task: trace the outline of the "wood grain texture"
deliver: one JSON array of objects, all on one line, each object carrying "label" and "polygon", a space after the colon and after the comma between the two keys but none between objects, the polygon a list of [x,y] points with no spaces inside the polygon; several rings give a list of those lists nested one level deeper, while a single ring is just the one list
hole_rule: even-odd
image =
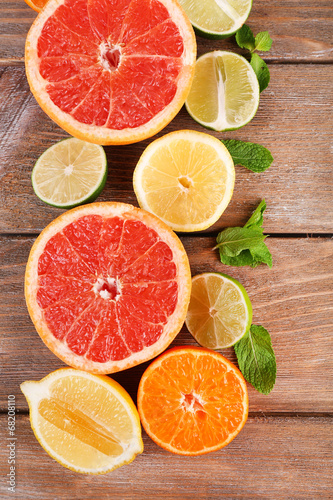
[{"label": "wood grain texture", "polygon": [[[331,202],[333,193],[332,152],[329,146],[333,138],[333,122],[331,110],[333,103],[333,65],[304,66],[282,65],[271,67],[271,85],[261,96],[261,101],[257,115],[247,126],[237,131],[222,134],[208,131],[193,121],[184,108],[178,115],[158,136],[180,129],[191,129],[211,133],[219,138],[232,138],[259,143],[269,148],[275,161],[265,173],[256,174],[240,166],[236,166],[236,183],[232,200],[222,217],[210,230],[218,230],[227,226],[243,225],[262,198],[266,199],[268,208],[265,214],[265,230],[269,233],[318,233],[333,232],[333,207]],[[46,205],[35,196],[31,184],[31,171],[36,160],[45,149],[67,135],[40,108],[30,92],[23,68],[6,68],[0,79],[0,101],[2,128],[0,148],[0,233],[38,233],[62,211]],[[109,165],[108,181],[99,201],[121,201],[137,204],[132,185],[132,174],[135,166],[144,149],[153,139],[152,138],[134,145],[106,147]]]},{"label": "wood grain texture", "polygon": [[[333,62],[333,47],[332,12],[330,0],[318,0],[315,4],[309,0],[300,3],[295,0],[282,0],[275,5],[270,4],[268,12],[267,3],[263,0],[254,0],[252,10],[247,22],[255,34],[264,30],[268,30],[274,42],[270,52],[264,54],[265,59],[270,62]],[[24,47],[26,34],[37,14],[22,1],[10,1],[0,0],[0,64],[9,65],[24,64]],[[217,48],[240,52],[232,36],[229,40],[213,41],[198,37],[198,55]]]},{"label": "wood grain texture", "polygon": [[[331,499],[333,484],[332,477],[332,421],[328,418],[249,418],[241,433],[223,450],[199,457],[183,457],[171,454],[160,448],[144,433],[144,452],[130,464],[106,475],[92,476],[77,474],[63,467],[49,457],[36,440],[31,429],[28,417],[18,415],[16,428],[17,484],[15,495],[9,495],[4,479],[0,486],[0,499],[17,498],[39,500],[53,499],[62,500],[92,500],[120,498],[124,500],[144,500],[153,498],[190,500],[197,499],[208,500],[225,498],[296,499]],[[2,479],[8,474],[7,449],[3,446],[0,452],[0,469]],[[6,416],[2,415],[0,419],[2,430],[2,444],[6,436]]]},{"label": "wood grain texture", "polygon": [[[240,280],[247,290],[253,305],[253,323],[262,325],[270,332],[277,359],[277,382],[270,396],[261,395],[249,385],[250,412],[333,412],[333,370],[331,355],[333,349],[332,324],[333,299],[332,284],[333,241],[329,239],[293,239],[270,238],[266,241],[273,255],[274,267],[270,270],[266,265],[255,268],[237,268],[221,265],[216,252],[211,250],[214,245],[214,239],[209,237],[196,238],[184,237],[183,242],[188,253],[193,275],[203,272],[220,271]],[[0,384],[0,408],[4,411],[8,394],[15,394],[18,408],[26,411],[27,404],[19,389],[19,383],[31,379],[38,380],[64,364],[44,346],[29,318],[24,299],[24,270],[33,239],[24,237],[12,238],[0,238],[0,331],[2,375],[7,384]],[[135,398],[140,377],[149,362],[113,376]],[[194,340],[184,327],[172,345],[197,345]],[[220,352],[236,363],[234,352],[232,348]]]}]

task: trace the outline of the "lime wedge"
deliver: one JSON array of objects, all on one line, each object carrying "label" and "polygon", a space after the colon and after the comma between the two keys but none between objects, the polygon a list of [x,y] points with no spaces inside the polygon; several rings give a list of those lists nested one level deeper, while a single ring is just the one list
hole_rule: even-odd
[{"label": "lime wedge", "polygon": [[189,18],[196,32],[201,36],[207,38],[218,39],[230,37],[244,24],[251,10],[253,0],[179,0],[180,5],[182,6]]},{"label": "lime wedge", "polygon": [[70,138],[61,141],[48,148],[38,159],[32,171],[32,185],[36,195],[43,201],[48,204],[60,208],[70,208],[83,204],[94,201],[104,188],[107,176],[107,160],[103,147],[74,138]]},{"label": "lime wedge", "polygon": [[186,102],[186,109],[193,119],[205,127],[218,131],[235,130],[245,125],[255,116],[259,103],[259,84],[254,70],[245,58],[235,53],[223,51],[215,51],[203,55],[197,59],[194,78],[191,89]]},{"label": "lime wedge", "polygon": [[244,336],[246,332],[250,329],[252,320],[252,305],[245,289],[238,281],[228,276],[221,273],[203,273],[192,278],[192,289],[190,302],[186,319],[186,325],[189,331],[200,345],[212,349],[221,349],[229,347],[233,345]]}]

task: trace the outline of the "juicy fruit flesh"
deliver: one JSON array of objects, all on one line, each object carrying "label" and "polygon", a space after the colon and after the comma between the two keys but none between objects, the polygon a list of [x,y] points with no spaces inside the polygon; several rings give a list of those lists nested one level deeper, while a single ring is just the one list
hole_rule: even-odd
[{"label": "juicy fruit flesh", "polygon": [[238,288],[233,283],[225,279],[221,276],[212,274],[193,279],[191,297],[187,315],[186,322],[188,328],[199,344],[212,349],[222,348],[234,344],[235,340],[241,337],[245,332],[248,321],[248,311],[242,294]]},{"label": "juicy fruit flesh", "polygon": [[35,402],[29,411],[38,410],[31,414],[32,422],[34,429],[42,440],[41,444],[54,455],[62,464],[64,459],[67,466],[89,470],[103,469],[122,459],[122,455],[127,454],[130,447],[135,452],[139,452],[139,443],[134,443],[136,438],[140,438],[128,406],[117,393],[117,389],[112,390],[93,378],[89,379],[75,374],[68,375],[66,368],[64,376],[57,378],[46,387],[43,382],[26,382],[22,385],[22,389],[29,402],[30,407],[33,400]]},{"label": "juicy fruit flesh", "polygon": [[180,0],[180,3],[194,25],[209,32],[223,33],[232,30],[234,27],[242,24],[246,18],[250,7],[250,2],[242,0],[204,0],[206,2],[189,0]]},{"label": "juicy fruit flesh", "polygon": [[81,123],[119,130],[138,127],[148,122],[168,105],[174,99],[177,89],[177,79],[183,66],[182,58],[184,46],[179,30],[162,3],[156,0],[65,0],[46,21],[39,37],[37,47],[40,74],[47,81],[46,90],[53,103]]},{"label": "juicy fruit flesh", "polygon": [[256,110],[259,101],[254,97],[259,95],[257,79],[252,69],[244,58],[231,53],[216,51],[200,58],[196,64],[195,75],[191,89],[186,102],[188,110],[199,122],[219,131],[240,127],[252,117]]},{"label": "juicy fruit flesh", "polygon": [[38,278],[37,301],[49,330],[56,339],[66,345],[74,353],[92,361],[103,363],[112,360],[121,360],[155,343],[163,333],[163,329],[176,307],[178,298],[177,270],[170,247],[162,241],[156,232],[140,221],[113,217],[104,217],[97,215],[88,215],[79,218],[54,235],[47,243],[38,261]]},{"label": "juicy fruit flesh", "polygon": [[142,412],[149,426],[149,433],[153,435],[162,443],[170,445],[173,451],[181,453],[201,453],[225,443],[231,434],[237,430],[244,420],[244,413],[247,408],[244,402],[247,396],[237,374],[226,364],[209,353],[202,353],[198,354],[186,352],[182,353],[178,352],[177,355],[167,357],[148,374],[139,390],[142,396],[140,400],[139,411]]},{"label": "juicy fruit flesh", "polygon": [[104,153],[98,146],[72,138],[60,142],[48,149],[42,156],[35,166],[33,173],[33,182],[36,194],[44,200],[57,204],[73,203],[88,196],[92,190],[102,182],[106,161]]},{"label": "juicy fruit flesh", "polygon": [[184,220],[188,224],[199,224],[211,218],[215,214],[216,209],[224,198],[229,174],[226,166],[222,158],[212,146],[199,141],[177,138],[158,148],[150,158],[142,176],[142,188],[145,193],[145,199],[147,204],[158,216],[175,225],[184,225]]}]

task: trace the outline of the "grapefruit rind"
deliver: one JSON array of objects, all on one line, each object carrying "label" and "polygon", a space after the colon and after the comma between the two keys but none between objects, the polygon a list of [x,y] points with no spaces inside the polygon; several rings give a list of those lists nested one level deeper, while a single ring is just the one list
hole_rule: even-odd
[{"label": "grapefruit rind", "polygon": [[[30,412],[30,421],[31,427],[38,442],[47,453],[61,465],[75,472],[94,475],[104,474],[112,471],[122,466],[130,463],[135,459],[137,455],[143,452],[143,444],[141,434],[141,426],[139,416],[136,408],[130,396],[120,384],[114,380],[106,376],[100,375],[95,375],[85,372],[76,370],[72,368],[61,368],[51,373],[39,381],[26,381],[21,384],[20,387],[27,400]],[[89,470],[78,467],[69,462],[57,453],[49,446],[40,430],[39,419],[38,405],[41,400],[48,397],[48,387],[55,381],[64,377],[72,376],[86,378],[102,385],[115,396],[126,409],[131,419],[133,426],[133,438],[129,446],[124,453],[115,459],[109,467],[100,468]]]},{"label": "grapefruit rind", "polygon": [[147,123],[135,128],[125,128],[121,130],[110,129],[103,127],[85,124],[78,121],[54,104],[45,89],[48,82],[39,74],[39,59],[37,53],[38,40],[44,25],[48,19],[66,0],[49,0],[32,25],[27,35],[25,47],[25,62],[26,74],[30,89],[40,106],[51,119],[71,135],[79,139],[101,145],[124,145],[141,141],[156,134],[166,126],[176,115],[180,110],[184,103],[190,90],[195,71],[196,49],[196,38],[191,24],[187,16],[176,0],[159,0],[167,9],[171,15],[171,19],[176,23],[184,43],[183,66],[178,77],[176,94],[170,103]]},{"label": "grapefruit rind", "polygon": [[[113,202],[101,202],[81,206],[70,210],[61,215],[47,226],[40,234],[32,246],[29,256],[25,276],[25,298],[29,314],[39,335],[47,347],[63,361],[70,366],[97,374],[109,374],[126,369],[149,360],[164,351],[173,340],[179,332],[185,320],[191,292],[191,273],[187,255],[181,242],[175,233],[157,217],[145,211],[128,204]],[[54,337],[43,318],[42,311],[37,302],[37,293],[38,261],[49,239],[79,217],[92,214],[108,217],[122,217],[129,220],[141,221],[156,231],[161,239],[169,246],[173,253],[173,259],[177,269],[178,297],[174,312],[169,317],[162,334],[157,342],[119,361],[108,361],[104,363],[93,361],[77,355],[66,345]]]},{"label": "grapefruit rind", "polygon": [[[138,387],[137,405],[141,423],[146,432],[154,442],[164,449],[174,454],[188,456],[194,456],[203,455],[211,452],[220,450],[226,446],[237,436],[244,426],[248,417],[248,407],[249,407],[247,386],[244,378],[239,369],[225,357],[216,352],[206,348],[193,346],[180,347],[171,348],[162,354],[150,364],[143,374]],[[225,441],[215,446],[203,449],[195,452],[191,451],[180,450],[176,448],[169,443],[164,442],[151,431],[149,421],[145,414],[143,405],[144,387],[145,382],[149,376],[153,373],[154,369],[161,365],[165,359],[182,353],[189,353],[198,357],[202,354],[208,354],[226,365],[228,369],[234,372],[242,388],[244,395],[242,402],[243,410],[243,414],[241,422],[228,437]]]}]

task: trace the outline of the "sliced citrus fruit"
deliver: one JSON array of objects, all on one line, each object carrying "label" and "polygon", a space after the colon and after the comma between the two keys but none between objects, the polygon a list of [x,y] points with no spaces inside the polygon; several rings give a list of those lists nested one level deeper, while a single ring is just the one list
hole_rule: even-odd
[{"label": "sliced citrus fruit", "polygon": [[222,349],[233,345],[244,336],[251,326],[252,318],[252,306],[245,288],[236,280],[222,273],[203,273],[192,278],[192,286],[191,297],[186,320],[186,325],[189,331],[200,345],[213,349]]},{"label": "sliced citrus fruit", "polygon": [[47,2],[49,0],[25,0],[25,1],[29,7],[30,7],[37,12],[40,12],[43,8]]},{"label": "sliced citrus fruit", "polygon": [[199,57],[196,64],[195,74],[192,86],[186,102],[186,108],[193,119],[205,127],[218,131],[235,130],[245,125],[255,116],[259,103],[259,86],[256,74],[247,60],[243,57],[235,53],[223,51],[214,51]]},{"label": "sliced citrus fruit", "polygon": [[190,88],[194,71],[196,52],[195,36],[190,22],[176,0],[50,0],[33,24],[27,36],[25,58],[27,76],[31,90],[41,107],[55,122],[72,135],[80,139],[99,144],[125,144],[140,141],[155,134],[169,123],[183,105]]},{"label": "sliced citrus fruit", "polygon": [[203,230],[209,227],[217,221],[227,206],[232,196],[235,179],[235,171],[233,161],[227,149],[221,141],[210,135],[190,130],[180,130],[166,135],[152,142],[144,151],[135,169],[133,179],[134,189],[140,206],[146,210],[156,215],[176,231],[186,232]]},{"label": "sliced citrus fruit", "polygon": [[50,205],[60,208],[71,208],[78,205],[94,201],[98,197],[105,185],[107,177],[107,160],[103,147],[74,138],[71,138],[60,141],[49,148],[40,156],[35,165],[32,174],[32,183],[35,193],[41,200]]},{"label": "sliced citrus fruit", "polygon": [[95,203],[70,210],[53,221],[38,237],[31,250],[26,270],[25,292],[28,309],[37,331],[47,346],[61,359],[71,366],[97,373],[110,373],[125,369],[150,359],[164,350],[179,332],[184,322],[190,297],[191,279],[187,255],[179,239],[171,229],[153,215],[127,204],[119,203]]},{"label": "sliced citrus fruit", "polygon": [[158,445],[171,452],[183,455],[200,455],[221,449],[232,441],[240,431],[246,422],[248,413],[248,395],[245,381],[239,370],[229,361],[220,354],[203,348],[187,347],[179,347],[168,350],[151,363],[142,376],[138,391],[138,409],[142,424],[147,433]]},{"label": "sliced citrus fruit", "polygon": [[139,416],[132,400],[128,393],[115,381],[106,376],[99,376],[68,368],[64,368],[51,373],[40,381],[27,381],[21,384],[21,389],[29,404],[31,426],[37,439],[46,452],[62,465],[77,472],[91,474],[101,474],[109,472],[125,464],[132,462],[138,453],[142,453],[143,449]]},{"label": "sliced citrus fruit", "polygon": [[204,0],[179,0],[180,5],[184,8],[194,28],[199,35],[207,38],[218,39],[230,37],[244,24],[250,13],[252,5],[252,0]]}]

